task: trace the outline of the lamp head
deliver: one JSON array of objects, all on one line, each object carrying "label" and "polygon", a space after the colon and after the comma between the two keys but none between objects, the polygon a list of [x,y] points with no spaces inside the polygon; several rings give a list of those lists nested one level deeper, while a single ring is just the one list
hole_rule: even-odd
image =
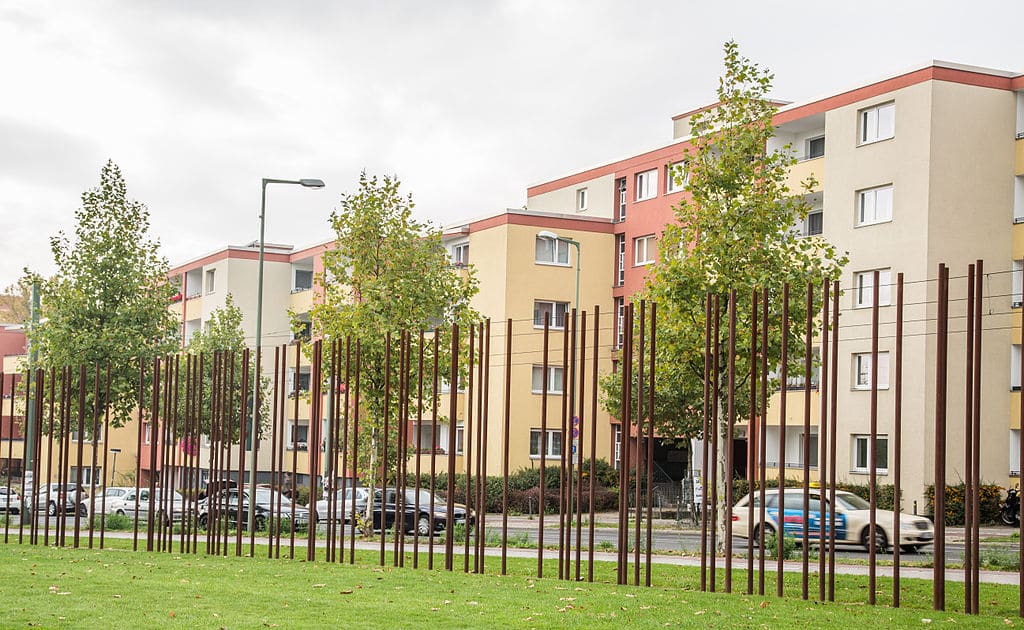
[{"label": "lamp head", "polygon": [[323,180],[319,179],[300,179],[299,181],[300,185],[310,188],[324,188],[325,184]]},{"label": "lamp head", "polygon": [[547,239],[556,240],[559,238],[557,234],[551,231],[543,230],[537,233],[538,237]]}]

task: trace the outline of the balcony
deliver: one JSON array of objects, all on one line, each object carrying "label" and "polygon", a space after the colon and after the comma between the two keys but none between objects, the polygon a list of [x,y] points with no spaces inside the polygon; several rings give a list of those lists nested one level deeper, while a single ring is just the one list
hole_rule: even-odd
[{"label": "balcony", "polygon": [[1020,176],[1024,175],[1024,138],[1019,132],[1016,137],[1015,146],[1015,175]]},{"label": "balcony", "polygon": [[809,178],[812,174],[817,182],[815,186],[811,188],[810,192],[821,192],[824,188],[824,156],[801,161],[793,165],[789,172],[786,183],[791,193],[796,194],[804,194],[803,181]]}]

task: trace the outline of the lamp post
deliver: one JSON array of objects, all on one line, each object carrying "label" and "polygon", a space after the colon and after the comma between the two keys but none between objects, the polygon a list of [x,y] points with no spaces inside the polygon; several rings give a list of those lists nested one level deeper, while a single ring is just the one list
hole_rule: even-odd
[{"label": "lamp post", "polygon": [[[307,179],[291,180],[267,178],[262,178],[260,229],[257,289],[257,299],[255,345],[257,356],[261,349],[261,334],[264,273],[266,192],[268,184],[285,184],[298,185],[309,188],[322,188],[326,185],[321,179]],[[258,390],[260,375],[253,369],[252,398],[250,432],[251,449],[249,479],[249,487],[253,498],[255,495],[257,456],[257,416]],[[249,501],[247,523],[250,532],[254,532],[255,522],[255,499]]]},{"label": "lamp post", "polygon": [[575,300],[573,306],[574,309],[579,310],[579,304],[580,271],[581,259],[581,247],[579,242],[573,239],[561,238],[555,233],[547,230],[543,230],[537,233],[538,237],[551,240],[555,242],[560,240],[569,244],[575,246],[577,254],[576,263],[575,294]]},{"label": "lamp post", "polygon": [[121,452],[121,448],[111,448],[109,452],[113,455],[113,461],[111,471],[111,485],[114,485],[116,482],[116,465],[117,455]]}]

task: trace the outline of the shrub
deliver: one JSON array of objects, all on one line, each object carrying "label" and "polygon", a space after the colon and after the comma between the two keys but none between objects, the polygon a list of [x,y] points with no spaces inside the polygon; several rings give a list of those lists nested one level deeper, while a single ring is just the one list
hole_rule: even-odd
[{"label": "shrub", "polygon": [[[993,523],[999,521],[1003,492],[1003,488],[995,484],[981,484],[980,489],[979,514],[981,523]],[[957,485],[947,485],[945,496],[945,525],[962,526],[964,522],[964,504],[965,484],[961,483]],[[925,489],[928,507],[927,512],[935,521],[934,502],[934,485],[928,485]]]},{"label": "shrub", "polygon": [[1016,550],[1010,549],[993,549],[981,549],[979,555],[979,567],[992,570],[1015,571],[1019,570],[1020,562],[1019,554]]},{"label": "shrub", "polygon": [[92,521],[92,527],[99,530],[105,520],[105,530],[116,531],[132,529],[133,525],[133,520],[126,515],[116,514],[105,515],[99,514],[94,515]]},{"label": "shrub", "polygon": [[[776,533],[773,533],[765,538],[765,547],[766,557],[770,559],[778,559],[778,541]],[[797,544],[795,539],[791,536],[783,534],[782,545],[782,549],[783,559],[790,559],[795,552]]]}]

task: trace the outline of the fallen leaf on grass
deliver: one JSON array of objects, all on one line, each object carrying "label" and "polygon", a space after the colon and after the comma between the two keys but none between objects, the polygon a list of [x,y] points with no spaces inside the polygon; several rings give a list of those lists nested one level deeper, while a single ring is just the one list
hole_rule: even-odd
[{"label": "fallen leaf on grass", "polygon": [[318,584],[314,584],[313,583],[312,588],[323,588],[327,585],[324,583],[320,583]]},{"label": "fallen leaf on grass", "polygon": [[762,601],[761,603],[760,601],[759,607],[763,609],[767,608],[769,606],[769,602],[767,601]]},{"label": "fallen leaf on grass", "polygon": [[115,594],[114,593],[113,598],[117,599],[121,599],[122,597],[123,596],[119,594]]},{"label": "fallen leaf on grass", "polygon": [[340,594],[346,595],[351,594],[353,594],[354,591],[350,589],[346,589],[348,590],[344,590],[340,591]]}]

